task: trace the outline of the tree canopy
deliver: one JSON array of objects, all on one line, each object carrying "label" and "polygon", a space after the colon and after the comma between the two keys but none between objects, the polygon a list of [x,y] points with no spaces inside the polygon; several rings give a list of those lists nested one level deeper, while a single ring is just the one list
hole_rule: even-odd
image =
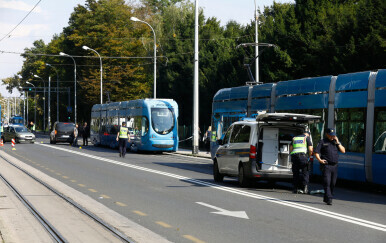
[{"label": "tree canopy", "polygon": [[[58,72],[61,87],[70,87],[73,96],[74,74],[74,66],[71,58],[57,55],[62,52],[73,56],[77,66],[78,108],[78,121],[89,120],[92,105],[100,102],[100,83],[99,58],[93,51],[81,49],[84,45],[96,50],[102,56],[104,101],[119,101],[152,97],[153,90],[153,34],[150,28],[143,23],[130,21],[133,16],[145,21],[153,27],[157,37],[157,97],[175,99],[180,107],[180,124],[188,125],[192,123],[194,34],[194,4],[187,0],[143,0],[138,4],[121,0],[87,0],[85,5],[76,6],[67,26],[47,44],[40,40],[35,41],[33,47],[25,49],[23,69],[18,73],[23,77],[14,76],[2,81],[11,89],[20,85],[25,87],[25,81],[31,80],[37,87],[45,84],[33,77],[34,73],[47,80],[48,75],[55,75],[55,70],[44,64],[51,63]],[[259,24],[259,42],[275,44],[277,48],[260,48],[260,81],[267,83],[313,76],[332,75],[343,73],[385,68],[385,0],[298,0],[294,4],[286,3],[274,3],[260,11]],[[202,8],[199,17],[199,46],[200,124],[208,126],[210,122],[211,105],[214,94],[222,88],[244,85],[249,79],[243,64],[252,62],[255,56],[253,47],[235,49],[239,44],[254,42],[254,20],[244,26],[232,20],[222,27],[215,17],[206,17]],[[67,95],[61,95],[62,108],[67,105]]]}]

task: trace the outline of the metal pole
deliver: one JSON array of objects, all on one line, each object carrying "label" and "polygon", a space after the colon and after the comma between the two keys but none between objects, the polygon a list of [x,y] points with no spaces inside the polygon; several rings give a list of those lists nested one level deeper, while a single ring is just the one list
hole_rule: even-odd
[{"label": "metal pole", "polygon": [[103,71],[102,64],[102,59],[98,52],[95,50],[89,47],[85,46],[81,47],[86,50],[91,50],[95,52],[98,56],[100,60],[100,103],[103,104],[103,80],[102,75]]},{"label": "metal pole", "polygon": [[194,103],[193,112],[194,110],[193,119],[194,132],[193,135],[193,144],[192,153],[194,154],[198,154],[199,146],[199,93],[198,95],[199,89],[198,81],[199,79],[199,72],[198,74],[199,68],[199,61],[198,34],[199,36],[198,29],[198,19],[199,15],[198,6],[198,0],[196,0],[195,3],[195,29],[194,62]]},{"label": "metal pole", "polygon": [[55,70],[57,77],[57,119],[55,120],[59,121],[59,83],[58,72],[56,68],[55,68],[50,64],[46,63],[47,66],[49,66]]},{"label": "metal pole", "polygon": [[51,117],[50,108],[50,96],[51,82],[51,78],[49,75],[49,82],[48,80],[49,85],[48,92],[48,126],[49,130],[51,126],[51,119],[50,115]]},{"label": "metal pole", "polygon": [[154,88],[153,86],[154,92],[154,99],[156,99],[156,35],[154,30],[150,24],[135,17],[131,17],[130,20],[135,21],[141,22],[149,26],[151,29],[153,33],[154,41],[154,72]]},{"label": "metal pole", "polygon": [[7,114],[8,122],[9,124],[10,112],[9,97],[8,98],[7,96]]},{"label": "metal pole", "polygon": [[255,79],[258,84],[259,82],[259,55],[258,38],[258,18],[259,18],[257,9],[256,4],[256,0],[254,1],[255,3],[255,44],[256,42],[255,49],[255,53],[256,57],[255,64]]},{"label": "metal pole", "polygon": [[29,104],[28,99],[28,90],[26,93],[27,104],[26,115],[27,120],[26,118],[27,125],[28,127],[29,121],[29,106],[28,102]]},{"label": "metal pole", "polygon": [[[156,56],[156,37],[155,32],[153,28],[150,28],[153,30],[154,40],[154,89],[153,87],[154,91],[154,99],[156,99],[156,61],[157,63]],[[149,26],[151,27],[150,24]]]},{"label": "metal pole", "polygon": [[26,93],[27,92],[23,91],[23,99],[24,97],[23,102],[23,109],[24,107],[23,112],[23,122],[24,120],[23,124],[26,125],[25,113],[26,109],[25,105]]},{"label": "metal pole", "polygon": [[34,86],[35,91],[33,92],[35,93],[34,96],[35,107],[34,116],[34,124],[36,127],[36,112],[37,108],[36,93],[36,87]]},{"label": "metal pole", "polygon": [[45,130],[46,126],[46,112],[45,114],[46,106],[46,101],[45,88],[46,90],[45,86],[45,82],[43,80],[44,84],[44,93],[43,91],[44,95],[43,100],[44,105],[43,116],[43,129],[45,134],[46,128]]},{"label": "metal pole", "polygon": [[73,60],[74,64],[74,94],[75,92],[74,98],[75,96],[74,101],[74,107],[75,119],[75,123],[77,123],[77,99],[76,92],[77,94],[76,89],[76,64],[75,59],[71,56],[62,52],[60,52],[60,55],[64,56],[68,56],[69,57]]}]

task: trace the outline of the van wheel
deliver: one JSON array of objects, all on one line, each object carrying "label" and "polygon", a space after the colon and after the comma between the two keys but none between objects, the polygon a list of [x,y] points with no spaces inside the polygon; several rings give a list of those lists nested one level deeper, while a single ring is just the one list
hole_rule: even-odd
[{"label": "van wheel", "polygon": [[244,166],[242,164],[239,166],[238,181],[240,186],[243,187],[248,187],[250,184],[250,180],[247,178],[246,178],[244,170]]},{"label": "van wheel", "polygon": [[218,182],[222,182],[224,177],[224,175],[222,175],[219,171],[218,164],[216,160],[212,160],[214,161],[213,168],[213,173],[214,181]]}]

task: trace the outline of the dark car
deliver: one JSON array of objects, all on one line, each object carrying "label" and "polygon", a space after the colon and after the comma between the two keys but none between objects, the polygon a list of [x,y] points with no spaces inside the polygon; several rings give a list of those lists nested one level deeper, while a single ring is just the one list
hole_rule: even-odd
[{"label": "dark car", "polygon": [[62,142],[67,143],[65,142],[71,143],[72,141],[72,135],[74,130],[75,124],[71,122],[55,122],[53,126],[53,129],[51,133],[50,134],[50,143],[53,144],[57,143],[58,142]]}]

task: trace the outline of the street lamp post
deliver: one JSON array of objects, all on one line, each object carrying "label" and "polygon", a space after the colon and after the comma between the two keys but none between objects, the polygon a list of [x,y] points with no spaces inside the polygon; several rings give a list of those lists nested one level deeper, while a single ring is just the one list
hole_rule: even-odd
[{"label": "street lamp post", "polygon": [[198,19],[199,15],[198,6],[198,0],[196,0],[195,3],[195,34],[194,55],[194,84],[193,117],[193,142],[192,153],[194,154],[198,154],[199,148],[199,42]]},{"label": "street lamp post", "polygon": [[135,17],[132,17],[129,19],[135,22],[141,22],[149,26],[153,32],[154,40],[154,89],[154,99],[156,99],[156,35],[154,30],[151,25],[146,22],[139,19]]},{"label": "street lamp post", "polygon": [[59,84],[58,73],[57,69],[50,64],[46,63],[46,66],[48,66],[54,69],[56,73],[57,77],[57,121],[59,121]]},{"label": "street lamp post", "polygon": [[36,111],[37,107],[36,98],[36,89],[35,85],[34,85],[31,83],[27,81],[26,84],[29,84],[33,86],[35,91],[34,90],[35,94],[34,93],[35,106],[34,119],[34,123],[36,127]]},{"label": "street lamp post", "polygon": [[34,75],[34,77],[39,78],[43,81],[44,87],[43,93],[44,93],[43,101],[44,105],[43,114],[43,128],[45,134],[46,128],[46,119],[45,114],[46,116],[45,111],[46,102],[45,97],[46,99],[45,94],[45,82],[40,76],[36,75]]},{"label": "street lamp post", "polygon": [[89,47],[85,46],[81,47],[85,50],[91,50],[93,51],[99,56],[100,60],[100,103],[103,104],[103,82],[102,75],[103,71],[102,64],[102,59],[98,52],[95,50]]},{"label": "street lamp post", "polygon": [[74,64],[74,109],[75,121],[75,125],[77,122],[77,99],[76,92],[77,94],[76,89],[76,64],[75,59],[71,56],[65,53],[61,52],[59,54],[63,56],[65,56],[69,57],[73,60]]}]

